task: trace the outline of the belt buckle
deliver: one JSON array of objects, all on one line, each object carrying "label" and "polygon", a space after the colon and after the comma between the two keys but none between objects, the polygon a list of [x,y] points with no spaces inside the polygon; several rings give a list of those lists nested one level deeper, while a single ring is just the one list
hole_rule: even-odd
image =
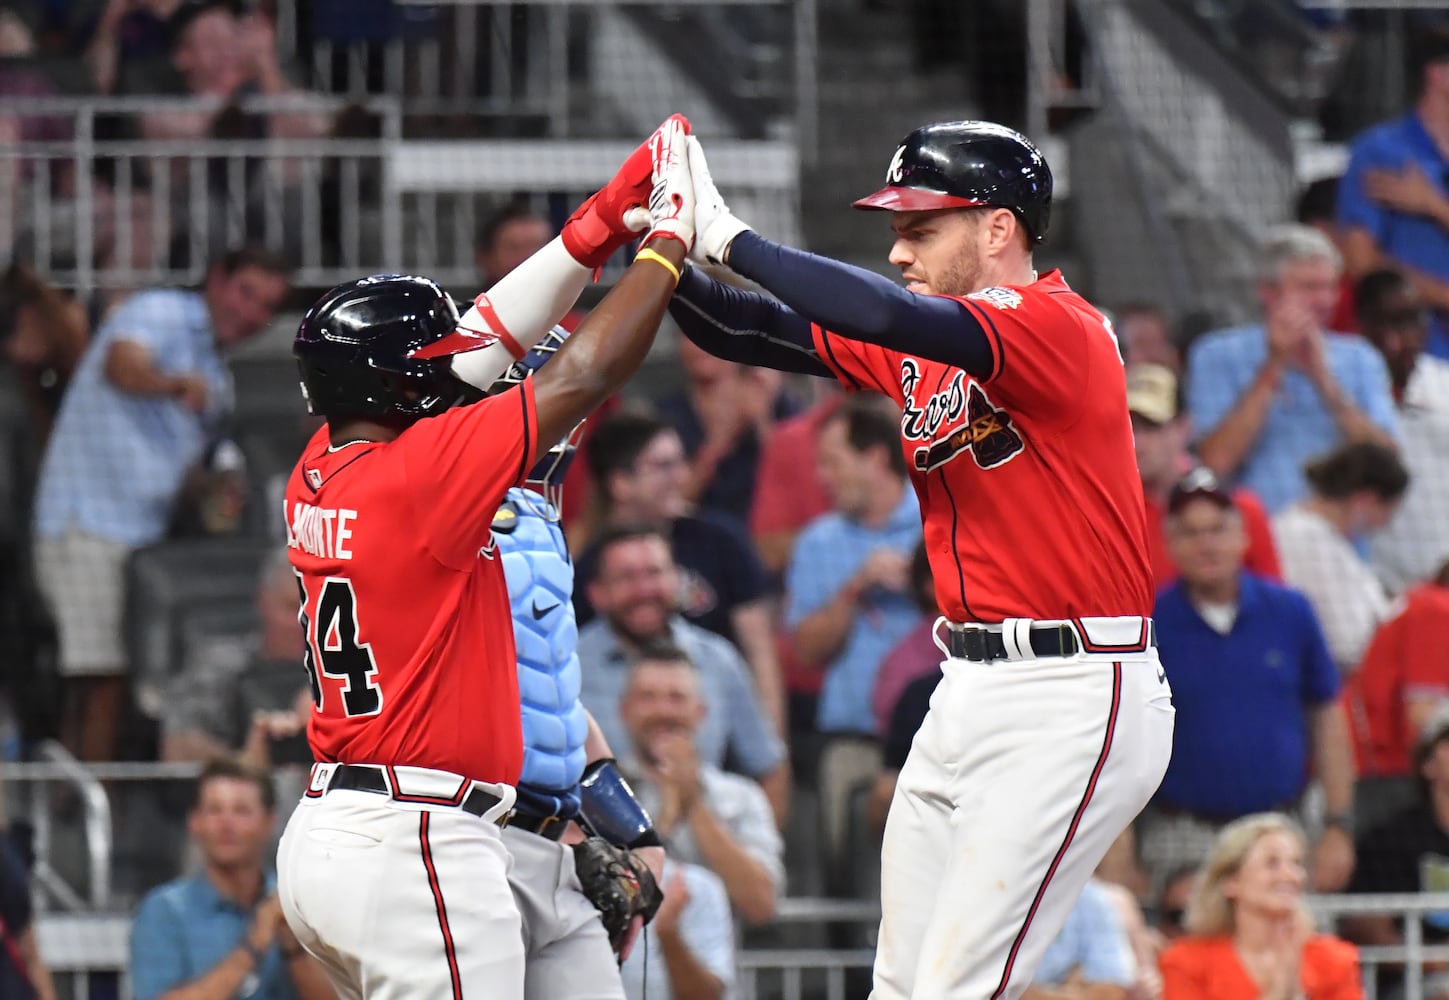
[{"label": "belt buckle", "polygon": [[1075,629],[1070,622],[1063,621],[1057,625],[1059,647],[1058,655],[1064,657],[1072,655],[1080,651],[1081,645],[1077,640]]},{"label": "belt buckle", "polygon": [[958,641],[949,645],[959,645],[961,658],[973,662],[990,662],[994,659],[990,656],[989,642],[990,628],[978,623],[963,623],[958,627],[951,627],[950,630]]}]

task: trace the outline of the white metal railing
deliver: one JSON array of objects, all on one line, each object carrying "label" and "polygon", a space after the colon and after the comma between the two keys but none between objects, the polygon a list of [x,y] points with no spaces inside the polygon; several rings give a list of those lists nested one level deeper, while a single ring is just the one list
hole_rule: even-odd
[{"label": "white metal railing", "polygon": [[[371,118],[374,138],[137,141],[101,138],[96,125],[107,118],[133,122],[147,115],[215,113],[217,101],[160,98],[11,100],[4,114],[66,116],[72,132],[65,140],[0,144],[0,264],[9,255],[28,261],[52,282],[81,292],[199,282],[209,257],[246,239],[280,250],[295,266],[295,284],[323,288],[361,274],[403,270],[426,272],[447,286],[471,287],[477,279],[473,250],[476,224],[491,202],[525,193],[547,214],[565,213],[606,180],[639,140],[403,140],[399,101],[378,96],[347,103],[335,98],[249,99],[238,106],[247,114],[333,114],[348,106]],[[745,141],[723,139],[710,145],[715,176],[738,210],[770,234],[789,241],[799,240],[799,147],[793,139]]]},{"label": "white metal railing", "polygon": [[[351,102],[307,94],[276,98],[247,98],[236,106],[245,115],[332,116],[350,106],[375,120],[376,139],[192,139],[148,140],[107,137],[102,125],[121,132],[180,116],[214,116],[224,105],[204,98],[39,98],[7,101],[4,113],[14,117],[61,116],[69,124],[70,137],[59,141],[26,141],[0,145],[0,252],[27,260],[56,284],[82,291],[199,281],[209,256],[249,239],[286,252],[297,265],[299,283],[325,283],[338,273],[357,273],[381,262],[383,247],[395,245],[400,226],[397,199],[384,197],[400,135],[400,112],[396,100],[375,97]],[[357,221],[365,215],[375,220],[373,239],[364,240]]]},{"label": "white metal railing", "polygon": [[[35,858],[31,874],[37,891],[44,890],[63,906],[73,910],[104,910],[110,903],[112,838],[113,832],[110,802],[100,779],[59,743],[45,740],[36,748],[44,766],[54,774],[53,779],[34,782],[30,790],[35,843]],[[88,896],[83,896],[67,883],[51,863],[52,785],[58,781],[78,798],[81,806],[88,871]],[[6,767],[6,780],[23,780],[13,773],[15,766]]]},{"label": "white metal railing", "polygon": [[[1376,1000],[1374,971],[1383,964],[1406,964],[1405,1000],[1423,1000],[1423,964],[1449,960],[1449,945],[1428,946],[1424,944],[1419,920],[1427,913],[1449,909],[1449,893],[1400,895],[1338,895],[1310,897],[1310,905],[1326,927],[1339,918],[1352,915],[1392,915],[1404,925],[1405,945],[1396,948],[1366,947],[1359,949],[1368,1000]],[[873,949],[770,949],[744,949],[737,954],[737,978],[741,1000],[752,1000],[760,995],[792,1000],[823,994],[828,1000],[845,1000],[848,974],[870,969],[874,959]],[[129,914],[43,914],[35,921],[40,952],[54,973],[76,977],[80,986],[93,974],[119,974],[123,998],[128,996],[127,983]],[[826,899],[802,898],[781,900],[779,923],[824,923],[835,919],[873,923],[879,917],[879,907],[869,902]]]},{"label": "white metal railing", "polygon": [[[57,908],[74,913],[97,913],[111,906],[114,842],[111,800],[104,784],[111,782],[146,782],[190,780],[200,774],[201,764],[148,762],[82,763],[55,741],[45,741],[36,748],[38,760],[27,762],[7,762],[0,773],[7,786],[25,786],[20,801],[33,827],[32,893],[38,913]],[[81,806],[86,868],[84,890],[72,886],[61,873],[56,863],[55,834],[59,822],[57,806],[69,795]]]},{"label": "white metal railing", "polygon": [[1429,945],[1424,942],[1422,919],[1430,913],[1449,912],[1449,893],[1425,893],[1421,894],[1341,895],[1310,897],[1310,907],[1325,924],[1330,925],[1345,917],[1362,916],[1391,916],[1398,922],[1404,943],[1400,946],[1363,946],[1359,950],[1367,1000],[1377,1000],[1377,968],[1402,965],[1405,973],[1404,1000],[1421,1000],[1424,996],[1424,973],[1426,963],[1449,961],[1449,945]]},{"label": "white metal railing", "polygon": [[[790,117],[805,150],[814,148],[817,68],[816,0],[674,0],[645,4],[634,0],[397,0],[398,16],[424,18],[428,25],[407,38],[361,39],[340,44],[321,39],[308,51],[300,50],[300,39],[306,32],[296,0],[277,0],[277,35],[280,52],[287,61],[310,65],[315,78],[336,80],[343,94],[399,94],[408,113],[491,115],[513,119],[533,115],[552,138],[574,135],[601,111],[626,119],[639,108],[619,103],[605,79],[614,68],[597,62],[604,50],[574,43],[607,33],[608,22],[627,6],[641,16],[669,20],[683,13],[706,17],[703,32],[711,49],[725,49],[734,73],[711,81],[717,92],[696,95],[706,103],[723,94],[760,101]],[[654,49],[623,67],[637,92],[679,96],[681,79],[668,68],[674,53]],[[769,31],[738,37],[729,21],[737,13],[751,8],[781,12],[789,24],[788,32]]]}]

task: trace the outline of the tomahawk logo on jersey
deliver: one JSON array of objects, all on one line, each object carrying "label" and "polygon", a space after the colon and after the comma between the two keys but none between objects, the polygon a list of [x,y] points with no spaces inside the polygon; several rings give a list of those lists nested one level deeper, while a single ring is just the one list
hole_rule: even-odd
[{"label": "tomahawk logo on jersey", "polygon": [[[814,330],[818,354],[848,387],[881,391],[902,405],[901,440],[922,510],[926,542],[942,614],[955,621],[999,621],[1009,617],[1048,619],[1085,615],[1150,615],[1153,580],[1145,547],[1145,518],[1126,402],[1125,376],[1117,342],[1107,320],[1052,271],[1028,286],[992,288],[956,300],[986,329],[994,357],[990,376],[978,380],[960,368]],[[1010,571],[1022,557],[1048,562],[1051,571],[1024,578]]]}]

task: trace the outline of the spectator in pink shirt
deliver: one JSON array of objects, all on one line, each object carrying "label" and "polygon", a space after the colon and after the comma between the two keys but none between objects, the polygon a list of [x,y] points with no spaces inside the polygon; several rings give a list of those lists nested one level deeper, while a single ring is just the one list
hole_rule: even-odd
[{"label": "spectator in pink shirt", "polygon": [[878,734],[884,737],[902,692],[915,679],[939,670],[944,655],[935,643],[934,634],[940,612],[936,603],[934,586],[923,541],[914,552],[911,565],[911,587],[923,616],[919,624],[894,647],[882,662],[872,694],[872,708]]}]

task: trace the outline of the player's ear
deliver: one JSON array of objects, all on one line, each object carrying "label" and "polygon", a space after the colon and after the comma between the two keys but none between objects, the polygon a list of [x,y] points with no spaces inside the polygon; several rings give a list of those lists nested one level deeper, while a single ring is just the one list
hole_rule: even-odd
[{"label": "player's ear", "polygon": [[1009,209],[997,208],[990,211],[983,223],[988,251],[993,254],[999,254],[1015,242],[1025,237],[1025,231],[1014,214]]}]

